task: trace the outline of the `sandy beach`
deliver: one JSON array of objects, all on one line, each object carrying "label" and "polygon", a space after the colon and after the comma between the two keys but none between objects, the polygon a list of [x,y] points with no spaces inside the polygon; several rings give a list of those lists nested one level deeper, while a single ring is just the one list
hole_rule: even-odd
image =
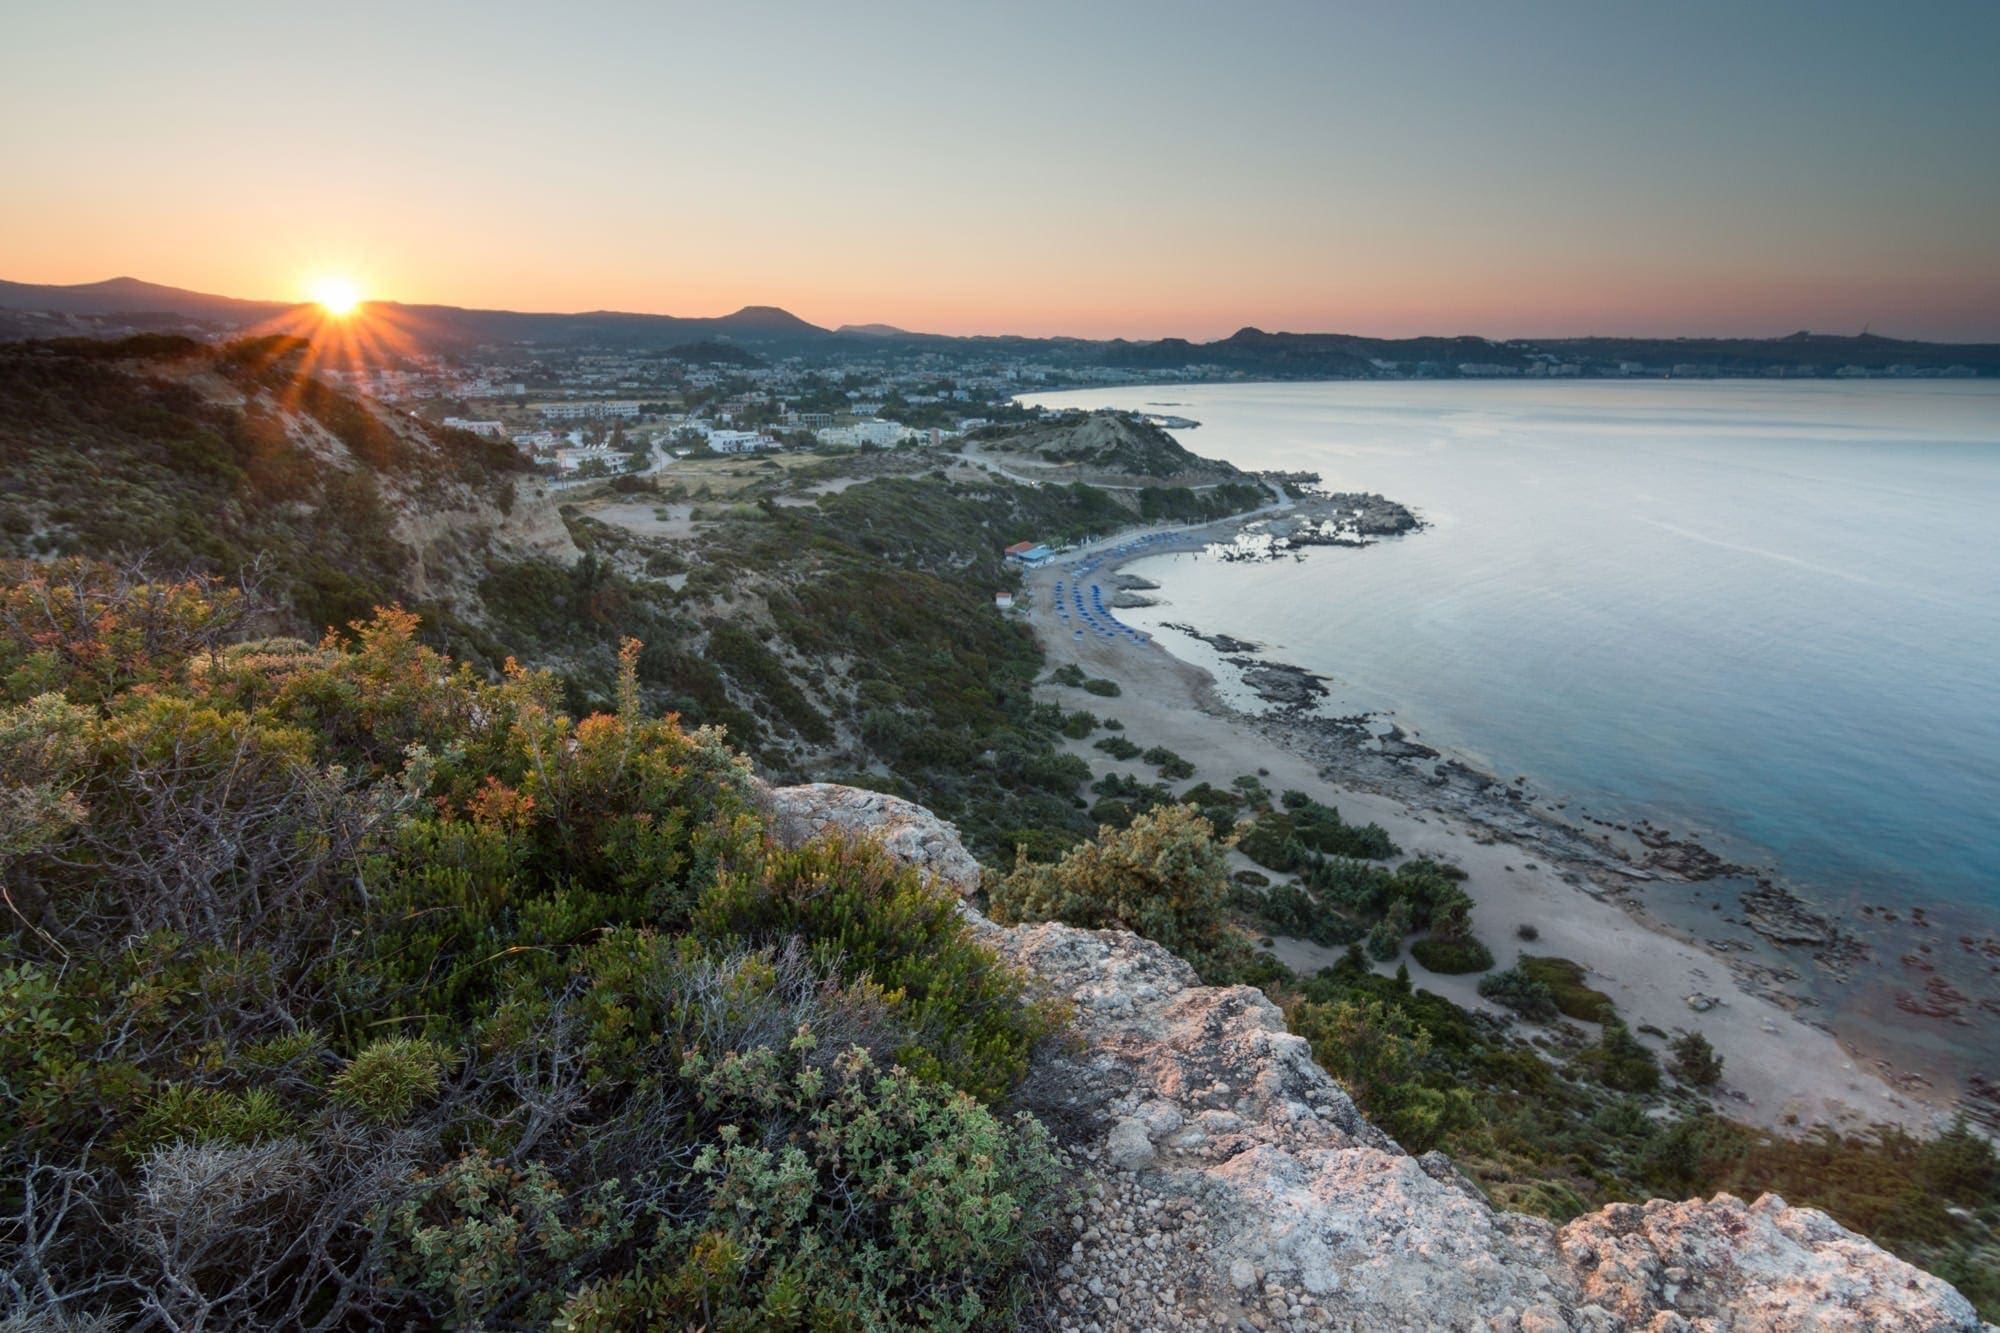
[{"label": "sandy beach", "polygon": [[[1503,800],[1496,818],[1449,791],[1427,792],[1419,784],[1386,782],[1360,767],[1349,773],[1298,717],[1225,701],[1210,671],[1174,656],[1157,641],[1075,632],[1052,615],[1053,585],[1087,562],[1098,562],[1089,578],[1108,587],[1118,564],[1143,552],[1119,553],[1124,538],[1112,538],[1028,572],[1018,611],[1035,629],[1053,668],[1071,663],[1121,686],[1115,699],[1044,685],[1041,697],[1123,722],[1124,735],[1142,746],[1165,745],[1195,765],[1196,773],[1173,789],[1258,773],[1272,790],[1297,789],[1336,806],[1350,822],[1378,822],[1406,852],[1458,865],[1468,872],[1476,931],[1505,969],[1523,952],[1571,958],[1589,970],[1590,984],[1611,996],[1630,1026],[1702,1032],[1725,1057],[1725,1075],[1715,1097],[1719,1111],[1749,1123],[1791,1133],[1820,1123],[1853,1128],[1880,1121],[1929,1130],[1949,1117],[1945,1107],[1898,1088],[1878,1065],[1843,1047],[1835,1036],[1803,1019],[1768,973],[1722,956],[1649,914],[1630,880],[1662,877],[1631,870],[1597,851],[1605,836],[1566,838],[1562,826],[1511,813]],[[1153,539],[1142,554],[1198,549],[1233,534],[1241,519],[1194,528],[1134,530]],[[1436,975],[1409,959],[1412,981],[1466,1007],[1506,1016],[1476,994],[1477,976]],[[1293,969],[1308,972],[1334,962],[1340,951],[1278,936],[1272,951]],[[1067,744],[1099,774],[1136,768],[1117,762],[1085,740]],[[1698,1013],[1687,1001],[1697,993],[1718,1003]],[[1526,922],[1540,938],[1525,945],[1515,933]]]}]

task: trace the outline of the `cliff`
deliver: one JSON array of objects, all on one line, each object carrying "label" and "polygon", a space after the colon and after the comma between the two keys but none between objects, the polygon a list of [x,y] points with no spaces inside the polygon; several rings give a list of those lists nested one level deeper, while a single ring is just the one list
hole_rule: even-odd
[{"label": "cliff", "polygon": [[[1363,1118],[1266,997],[1252,987],[1203,987],[1187,965],[1157,945],[1123,931],[1086,931],[1055,924],[997,928],[968,904],[964,910],[993,946],[1074,1007],[1074,1042],[1040,1051],[1022,1095],[1062,1137],[1080,1171],[1069,1254],[1060,1261],[1045,1313],[1052,1327],[1109,1329],[1127,1327],[1570,1330],[1977,1330],[1985,1327],[1959,1292],[1814,1211],[1773,1196],[1612,1205],[1562,1225],[1493,1209],[1441,1153],[1412,1158]],[[771,790],[768,801],[786,837],[802,839],[829,825],[878,832],[892,852],[972,894],[979,870],[948,824],[896,797],[820,784]]]}]

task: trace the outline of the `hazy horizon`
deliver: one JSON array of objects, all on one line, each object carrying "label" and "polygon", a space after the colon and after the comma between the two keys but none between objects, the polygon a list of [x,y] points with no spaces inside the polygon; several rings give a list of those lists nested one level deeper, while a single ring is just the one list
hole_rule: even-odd
[{"label": "hazy horizon", "polygon": [[18,141],[0,197],[0,250],[9,279],[74,285],[116,274],[251,299],[298,299],[325,273],[348,275],[368,297],[479,308],[720,314],[748,305],[777,305],[819,325],[880,322],[925,332],[1212,339],[1242,327],[1400,336],[1781,336],[1799,329],[1958,341],[2000,340],[2000,170],[1990,149],[2000,127],[1999,6],[1947,2],[1904,13],[1862,4],[1640,7],[1558,4],[1526,9],[1441,4],[1382,12],[1272,3],[1229,14],[1190,3],[943,13],[911,5],[659,11],[613,3],[561,14],[507,3],[470,15],[373,4],[320,13],[241,6],[42,8],[16,16],[0,65],[0,109],[37,132]]}]

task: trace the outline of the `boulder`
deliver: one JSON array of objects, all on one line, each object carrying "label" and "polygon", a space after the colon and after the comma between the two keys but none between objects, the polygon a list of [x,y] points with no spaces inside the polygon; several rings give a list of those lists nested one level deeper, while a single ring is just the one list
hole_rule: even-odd
[{"label": "boulder", "polygon": [[762,797],[780,841],[794,847],[829,829],[877,836],[895,857],[943,880],[963,896],[976,892],[980,883],[980,865],[964,847],[954,827],[922,806],[895,796],[837,784],[817,783],[764,789]]}]

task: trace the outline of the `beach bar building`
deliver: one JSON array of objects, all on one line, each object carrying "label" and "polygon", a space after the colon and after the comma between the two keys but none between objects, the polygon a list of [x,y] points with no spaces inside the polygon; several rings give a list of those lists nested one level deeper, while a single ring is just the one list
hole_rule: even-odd
[{"label": "beach bar building", "polygon": [[1040,565],[1053,557],[1054,552],[1044,544],[1028,542],[1024,541],[1005,548],[1005,559],[1031,567]]}]

